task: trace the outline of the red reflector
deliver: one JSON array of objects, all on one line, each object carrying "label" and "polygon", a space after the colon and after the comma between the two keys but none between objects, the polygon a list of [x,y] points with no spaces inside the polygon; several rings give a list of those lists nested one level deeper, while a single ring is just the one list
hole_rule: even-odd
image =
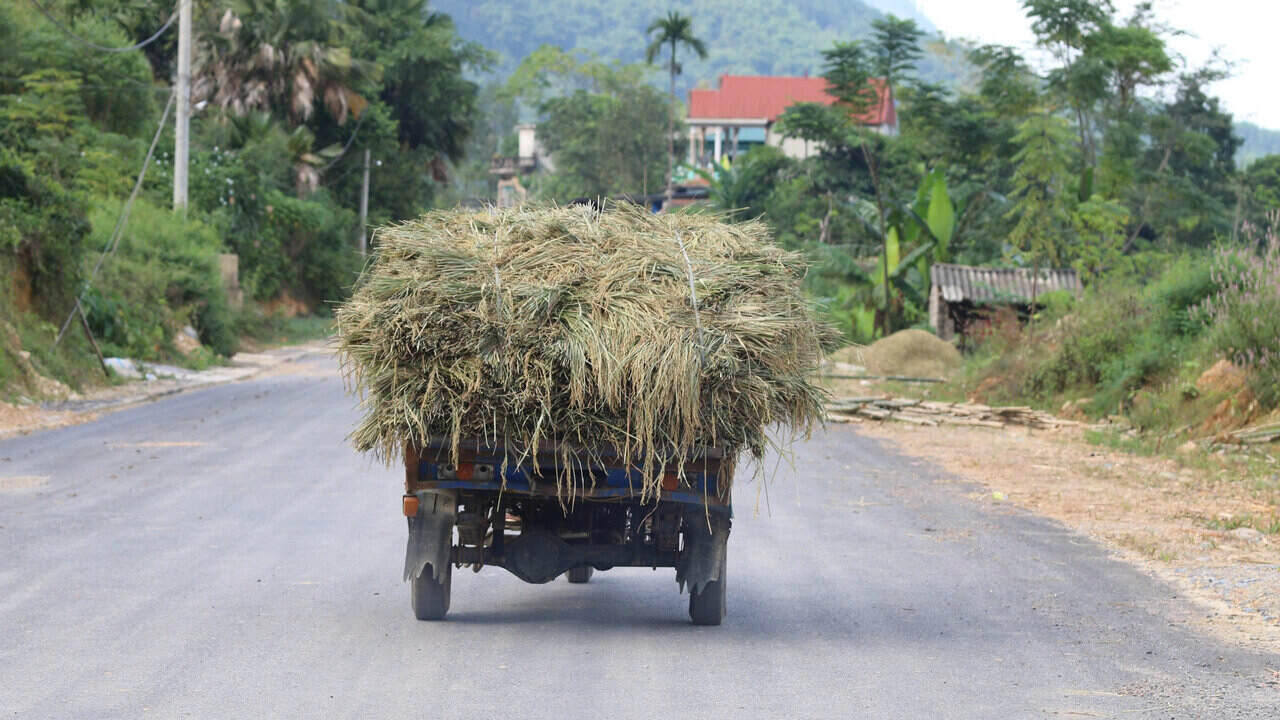
[{"label": "red reflector", "polygon": [[662,489],[666,491],[673,491],[679,488],[679,477],[677,473],[673,472],[667,472],[663,474],[662,485]]},{"label": "red reflector", "polygon": [[474,463],[458,463],[456,470],[456,479],[460,481],[470,481],[473,479],[475,467]]},{"label": "red reflector", "polygon": [[419,510],[419,498],[415,495],[405,495],[403,498],[403,512],[406,517],[412,517],[417,515]]}]

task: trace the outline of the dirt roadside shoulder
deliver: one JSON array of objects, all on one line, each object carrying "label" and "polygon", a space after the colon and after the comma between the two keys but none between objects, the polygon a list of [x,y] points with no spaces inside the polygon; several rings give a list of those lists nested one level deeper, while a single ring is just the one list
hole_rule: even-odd
[{"label": "dirt roadside shoulder", "polygon": [[1011,503],[1052,518],[1103,543],[1119,557],[1182,591],[1194,604],[1194,612],[1172,621],[1189,623],[1235,644],[1280,653],[1280,535],[1234,526],[1241,518],[1276,517],[1279,495],[1272,479],[1261,481],[1230,476],[1230,469],[1186,467],[1170,458],[1136,456],[1087,443],[1080,429],[1045,431],[954,426],[926,427],[895,423],[860,422],[853,431],[893,443],[904,454],[930,461],[956,476],[986,487],[972,499],[982,503]]},{"label": "dirt roadside shoulder", "polygon": [[97,389],[66,401],[25,405],[16,405],[0,402],[0,439],[89,422],[105,414],[180,393],[254,378],[269,372],[276,372],[311,354],[331,352],[326,340],[314,341],[252,353],[237,353],[228,364],[201,371],[190,371],[174,368],[152,380],[141,380]]}]

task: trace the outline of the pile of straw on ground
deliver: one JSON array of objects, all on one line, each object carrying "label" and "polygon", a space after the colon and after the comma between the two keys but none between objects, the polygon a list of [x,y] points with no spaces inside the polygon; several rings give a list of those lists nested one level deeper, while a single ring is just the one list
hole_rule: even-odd
[{"label": "pile of straw on ground", "polygon": [[822,353],[838,339],[830,328],[816,320],[800,290],[803,260],[772,245],[762,223],[727,224],[706,214],[654,214],[619,206],[602,213],[585,207],[437,212],[377,231],[377,252],[352,298],[336,312],[340,351],[349,383],[361,394],[365,416],[353,435],[355,446],[390,461],[400,458],[405,441],[424,446],[429,438],[450,438],[456,455],[459,442],[478,438],[523,452],[549,442],[561,448],[609,446],[645,475],[644,494],[655,492],[666,466],[683,466],[693,447],[715,447],[763,454],[771,425],[807,430],[823,416],[824,392],[809,381]]}]

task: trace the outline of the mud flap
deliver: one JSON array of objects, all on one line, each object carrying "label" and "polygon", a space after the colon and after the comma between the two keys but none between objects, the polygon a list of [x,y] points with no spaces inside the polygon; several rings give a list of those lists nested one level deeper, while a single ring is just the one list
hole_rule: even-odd
[{"label": "mud flap", "polygon": [[727,542],[730,530],[730,521],[726,514],[712,513],[709,518],[701,510],[686,514],[684,521],[684,546],[679,557],[676,580],[682,592],[687,588],[692,593],[701,592],[708,582],[718,581],[723,558],[727,550]]},{"label": "mud flap", "polygon": [[444,567],[449,563],[452,545],[452,533],[456,518],[456,499],[452,494],[438,493],[425,493],[420,496],[420,508],[417,515],[408,518],[408,538],[404,571],[404,581],[420,578],[428,562],[433,567],[433,580],[440,582]]}]

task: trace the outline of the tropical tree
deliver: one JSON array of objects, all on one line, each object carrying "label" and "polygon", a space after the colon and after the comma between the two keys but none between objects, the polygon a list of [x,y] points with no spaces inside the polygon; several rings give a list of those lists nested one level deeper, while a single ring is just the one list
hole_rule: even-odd
[{"label": "tropical tree", "polygon": [[623,193],[647,192],[648,181],[656,183],[662,171],[662,158],[665,148],[662,136],[668,109],[666,99],[658,90],[641,81],[618,87],[607,93],[595,93],[579,90],[571,95],[548,100],[539,107],[543,118],[538,127],[540,140],[555,159],[556,169],[536,191],[543,197],[560,201],[582,196],[599,197]]},{"label": "tropical tree", "polygon": [[1017,165],[1013,178],[1013,205],[1005,216],[1015,223],[1009,234],[1009,242],[1037,267],[1047,264],[1051,267],[1061,267],[1070,220],[1067,200],[1073,160],[1071,153],[1071,132],[1066,120],[1046,110],[1033,115],[1022,123],[1014,140],[1020,149],[1013,159]]},{"label": "tropical tree", "polygon": [[669,200],[673,193],[673,183],[675,148],[674,143],[674,116],[676,104],[675,83],[676,75],[681,74],[681,67],[678,63],[676,57],[678,47],[685,47],[702,58],[707,57],[707,50],[702,40],[693,35],[691,18],[676,11],[669,11],[667,16],[655,19],[646,30],[646,36],[650,38],[650,42],[646,49],[646,62],[652,64],[665,45],[669,50],[668,68],[669,72],[671,106],[668,111],[668,161],[666,191],[666,196]]},{"label": "tropical tree", "polygon": [[[877,58],[902,54],[902,47],[890,54],[875,45],[870,50],[859,41],[836,43],[832,48],[822,52],[825,61],[823,76],[828,82],[830,94],[837,99],[831,107],[816,103],[802,103],[791,106],[781,118],[780,133],[820,143],[823,155],[842,154],[850,155],[855,147],[860,155],[873,190],[878,226],[876,233],[884,248],[884,256],[888,256],[889,221],[886,194],[873,145],[879,144],[882,138],[871,139],[856,119],[879,101],[880,91],[872,80]],[[882,266],[883,301],[887,308],[890,303],[889,292],[890,280],[887,266]],[[891,314],[885,313],[881,319],[890,322]]]},{"label": "tropical tree", "polygon": [[872,21],[874,67],[876,72],[883,77],[887,85],[896,89],[896,83],[912,74],[918,61],[923,53],[919,43],[924,33],[912,19],[902,19],[890,14]]},{"label": "tropical tree", "polygon": [[193,100],[205,99],[236,116],[255,110],[278,111],[295,125],[308,121],[320,100],[341,125],[351,113],[358,115],[369,102],[353,88],[360,79],[376,74],[377,65],[353,59],[350,49],[342,44],[333,18],[338,14],[334,0],[240,0],[236,11],[227,8],[216,21],[214,31],[202,33],[193,76]]},{"label": "tropical tree", "polygon": [[461,160],[466,142],[479,119],[476,104],[479,88],[467,75],[468,70],[486,70],[494,57],[479,45],[459,39],[451,16],[431,10],[427,0],[346,0],[354,26],[360,29],[359,37],[352,45],[353,54],[366,60],[365,69],[376,63],[381,70],[377,98],[387,106],[397,128],[397,140],[403,148],[414,150],[424,148],[455,163]]},{"label": "tropical tree", "polygon": [[1040,46],[1050,51],[1061,64],[1050,71],[1047,78],[1050,88],[1067,102],[1075,116],[1081,151],[1080,159],[1084,167],[1091,168],[1097,164],[1096,137],[1098,130],[1094,113],[1097,103],[1107,95],[1108,69],[1098,54],[1089,52],[1090,39],[1110,26],[1114,7],[1110,0],[1022,0],[1022,5]]}]

